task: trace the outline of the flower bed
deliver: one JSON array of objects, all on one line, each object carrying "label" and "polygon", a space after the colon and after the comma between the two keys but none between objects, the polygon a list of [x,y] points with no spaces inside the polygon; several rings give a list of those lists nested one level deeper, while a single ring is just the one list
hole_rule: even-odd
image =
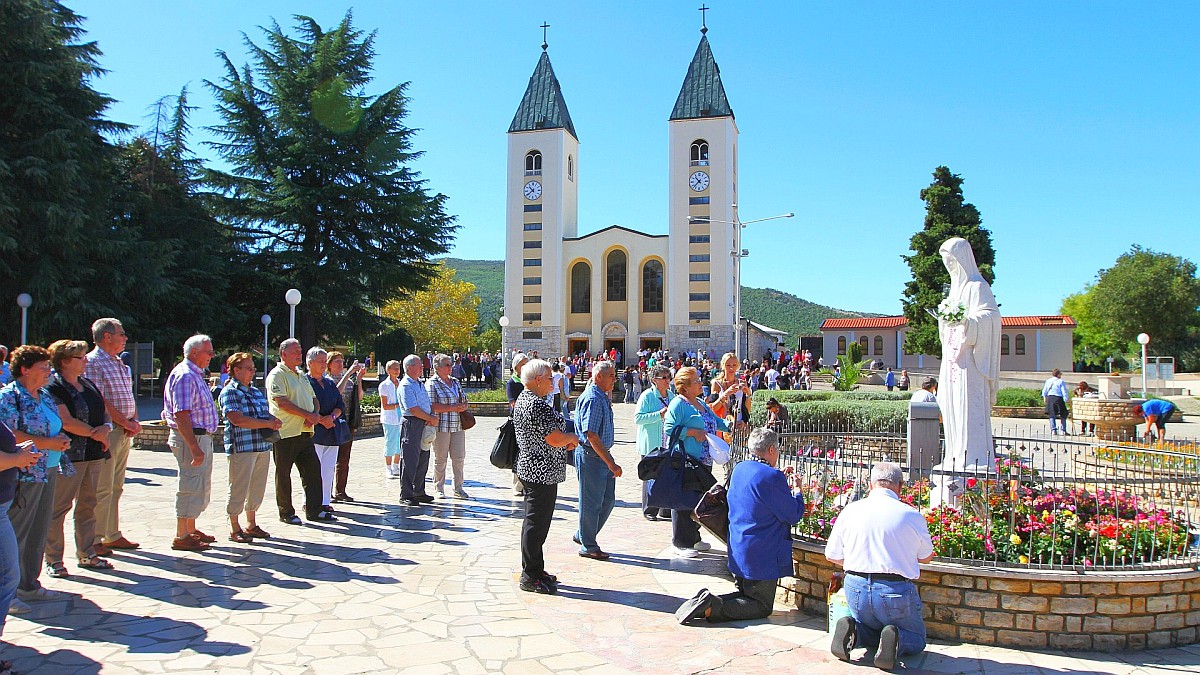
[{"label": "flower bed", "polygon": [[[1037,471],[1017,459],[998,459],[994,479],[967,478],[958,508],[943,506],[929,510],[929,483],[925,478],[905,485],[901,499],[924,512],[937,557],[984,561],[1002,565],[1036,565],[1093,568],[1138,566],[1186,555],[1188,542],[1187,514],[1162,509],[1123,490],[1081,485],[1051,485],[1042,481]],[[795,531],[802,538],[826,540],[841,508],[866,486],[856,485],[854,478],[821,478],[809,481],[804,490],[809,509]]]}]

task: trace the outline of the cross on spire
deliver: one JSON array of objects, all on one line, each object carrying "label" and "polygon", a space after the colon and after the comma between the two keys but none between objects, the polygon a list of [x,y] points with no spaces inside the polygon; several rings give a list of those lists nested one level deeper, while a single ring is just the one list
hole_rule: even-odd
[{"label": "cross on spire", "polygon": [[544,51],[548,49],[547,36],[547,30],[550,26],[545,20],[541,26],[540,26],[543,30],[543,41],[542,48]]},{"label": "cross on spire", "polygon": [[702,35],[707,34],[706,19],[706,12],[710,9],[704,3],[699,9],[702,14],[702,26],[701,31]]}]

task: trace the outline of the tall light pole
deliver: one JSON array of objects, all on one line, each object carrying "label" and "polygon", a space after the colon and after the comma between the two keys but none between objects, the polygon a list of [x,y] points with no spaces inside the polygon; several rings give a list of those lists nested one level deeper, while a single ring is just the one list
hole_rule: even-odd
[{"label": "tall light pole", "polygon": [[734,261],[734,323],[735,355],[741,363],[745,358],[741,337],[742,329],[742,319],[740,311],[741,286],[740,277],[741,259],[749,256],[749,250],[741,247],[741,232],[748,224],[795,217],[793,212],[768,217],[742,221],[738,216],[737,205],[733,203],[734,221],[727,221],[698,216],[689,216],[689,222],[702,222],[728,224],[734,226],[733,248],[729,253]]},{"label": "tall light pole", "polygon": [[285,293],[285,300],[290,307],[289,338],[294,338],[295,330],[295,324],[296,306],[300,303],[302,298],[301,293],[298,289],[292,288]]},{"label": "tall light pole", "polygon": [[26,293],[22,293],[17,296],[16,302],[21,309],[21,340],[20,344],[23,345],[27,343],[27,317],[28,309],[32,304],[33,300],[30,294]]},{"label": "tall light pole", "polygon": [[[501,352],[500,356],[501,360],[500,380],[504,378],[504,373],[506,365],[507,356],[505,346],[505,337],[506,329],[511,322],[507,316],[502,314],[499,318],[498,322],[501,328]],[[501,308],[502,313],[505,308]]]},{"label": "tall light pole", "polygon": [[269,339],[268,328],[273,318],[269,314],[265,314],[260,318],[264,328],[264,382],[269,369]]},{"label": "tall light pole", "polygon": [[1139,333],[1136,338],[1141,347],[1142,369],[1142,395],[1144,399],[1147,392],[1147,346],[1150,341],[1150,336],[1146,333]]}]

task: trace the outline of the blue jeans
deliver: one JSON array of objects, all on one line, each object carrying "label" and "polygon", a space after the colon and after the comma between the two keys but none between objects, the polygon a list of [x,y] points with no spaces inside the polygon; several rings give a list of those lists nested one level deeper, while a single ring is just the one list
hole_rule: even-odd
[{"label": "blue jeans", "polygon": [[17,539],[13,528],[8,516],[8,511],[12,503],[11,500],[0,504],[0,636],[2,634],[9,607],[15,597],[21,576],[19,552]]},{"label": "blue jeans", "polygon": [[577,537],[581,543],[581,552],[593,552],[601,550],[596,541],[598,533],[602,529],[614,508],[615,500],[615,477],[601,458],[592,450],[580,444],[575,453],[575,464],[580,487],[580,497],[578,505],[578,517],[579,523]]},{"label": "blue jeans", "polygon": [[923,606],[914,583],[907,581],[887,581],[876,579],[871,581],[856,575],[846,574],[844,584],[850,611],[857,624],[857,644],[872,652],[878,648],[882,628],[890,624],[898,629],[898,655],[917,654],[924,650],[926,643],[926,630],[921,613]]}]

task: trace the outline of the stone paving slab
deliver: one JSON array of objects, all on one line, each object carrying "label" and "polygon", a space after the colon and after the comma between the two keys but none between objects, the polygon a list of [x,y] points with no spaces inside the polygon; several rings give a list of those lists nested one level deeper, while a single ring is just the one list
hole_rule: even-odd
[{"label": "stone paving slab", "polygon": [[[693,560],[675,560],[669,556],[670,524],[643,520],[640,511],[631,405],[617,405],[617,456],[628,476],[618,481],[617,507],[599,542],[614,558],[603,563],[578,557],[572,542],[577,486],[572,477],[560,487],[559,506],[546,547],[547,566],[562,579],[559,596],[529,595],[518,590],[520,504],[511,494],[509,473],[491,468],[487,458],[499,420],[484,418],[468,435],[467,488],[472,500],[449,499],[417,509],[398,505],[398,482],[383,477],[381,439],[359,440],[352,459],[351,492],[360,501],[340,508],[338,524],[287,526],[273,516],[274,494],[270,486],[259,523],[276,537],[249,545],[229,543],[224,513],[226,458],[215,458],[213,501],[198,525],[220,539],[208,553],[171,552],[176,465],[169,453],[138,451],[132,458],[123,508],[125,533],[144,546],[112,557],[117,570],[104,572],[72,568],[69,580],[43,579],[46,586],[73,594],[70,601],[36,604],[33,614],[8,619],[2,656],[29,673],[547,673],[750,673],[767,669],[809,673],[873,673],[867,658],[845,665],[830,656],[823,618],[803,614],[779,597],[774,615],[762,621],[680,627],[673,619],[673,609],[703,586],[719,593],[733,589],[720,545]],[[912,673],[1179,673],[1200,671],[1200,647],[1122,654],[1073,654],[934,643],[926,654],[905,664]]]}]

